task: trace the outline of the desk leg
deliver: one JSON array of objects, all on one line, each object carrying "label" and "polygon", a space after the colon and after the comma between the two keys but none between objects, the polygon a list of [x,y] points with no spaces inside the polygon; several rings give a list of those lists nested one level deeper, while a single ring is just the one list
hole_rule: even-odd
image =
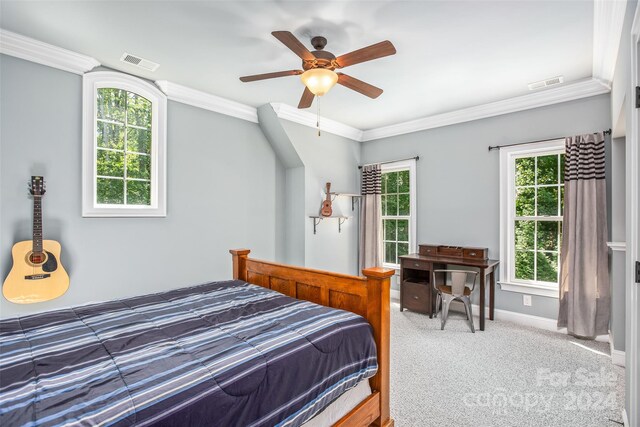
[{"label": "desk leg", "polygon": [[489,312],[489,316],[490,320],[494,321],[495,296],[495,269],[493,269],[490,274],[490,297],[489,306],[490,304]]},{"label": "desk leg", "polygon": [[479,313],[479,318],[480,330],[484,332],[485,324],[485,273],[484,269],[480,269],[480,290]]}]

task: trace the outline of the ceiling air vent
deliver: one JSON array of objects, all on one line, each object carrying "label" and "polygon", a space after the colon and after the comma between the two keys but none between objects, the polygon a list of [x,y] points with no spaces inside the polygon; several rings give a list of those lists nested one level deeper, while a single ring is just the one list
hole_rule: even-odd
[{"label": "ceiling air vent", "polygon": [[159,66],[159,64],[143,58],[130,54],[125,52],[120,59],[122,62],[136,66],[152,72],[156,70]]},{"label": "ceiling air vent", "polygon": [[530,91],[531,90],[535,90],[545,88],[551,86],[557,85],[563,83],[564,79],[563,76],[559,76],[555,77],[540,81],[531,83],[528,86]]}]

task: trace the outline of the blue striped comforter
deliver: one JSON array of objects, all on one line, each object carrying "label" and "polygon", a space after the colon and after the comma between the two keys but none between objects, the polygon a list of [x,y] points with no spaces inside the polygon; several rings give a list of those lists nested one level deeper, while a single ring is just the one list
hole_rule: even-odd
[{"label": "blue striped comforter", "polygon": [[238,281],[226,281],[127,299],[95,304],[0,321],[0,426],[164,425],[169,426],[299,426],[360,381],[375,374],[377,367],[375,343],[368,322],[355,314],[293,299],[271,290]]}]

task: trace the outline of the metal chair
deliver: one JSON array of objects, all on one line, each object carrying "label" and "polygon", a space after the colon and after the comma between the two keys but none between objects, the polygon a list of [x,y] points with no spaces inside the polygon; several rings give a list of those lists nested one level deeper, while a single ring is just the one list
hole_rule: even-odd
[{"label": "metal chair", "polygon": [[[475,333],[471,305],[470,296],[475,287],[478,272],[462,270],[452,270],[441,269],[437,270],[433,270],[433,286],[437,293],[436,298],[436,317],[438,308],[442,301],[441,330],[443,330],[447,320],[450,303],[454,300],[459,300],[464,303],[465,310],[472,333]],[[446,276],[443,284],[436,284],[436,274],[442,273]],[[471,286],[468,286],[471,276],[473,279]]]}]

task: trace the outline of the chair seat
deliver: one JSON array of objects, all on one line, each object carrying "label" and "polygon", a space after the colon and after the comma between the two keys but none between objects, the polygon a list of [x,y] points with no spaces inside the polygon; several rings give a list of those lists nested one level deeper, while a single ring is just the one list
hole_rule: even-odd
[{"label": "chair seat", "polygon": [[[448,285],[441,284],[436,286],[438,290],[444,293],[451,294],[452,294],[452,287]],[[464,290],[464,295],[468,297],[471,293],[471,289],[469,287],[465,287]]]}]

